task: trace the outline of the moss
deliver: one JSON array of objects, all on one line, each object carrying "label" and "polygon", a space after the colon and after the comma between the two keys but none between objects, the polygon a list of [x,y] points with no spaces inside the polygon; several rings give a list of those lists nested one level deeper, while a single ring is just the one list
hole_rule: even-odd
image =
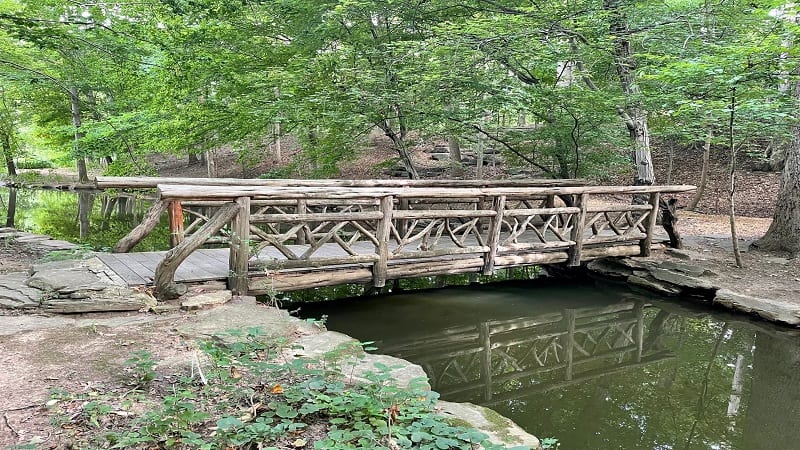
[{"label": "moss", "polygon": [[451,417],[447,417],[443,420],[449,425],[455,427],[474,428],[474,425],[465,420],[458,418]]},{"label": "moss", "polygon": [[482,413],[484,417],[491,426],[490,430],[498,435],[504,443],[512,443],[516,441],[509,432],[509,420],[492,409],[486,408],[482,408]]}]

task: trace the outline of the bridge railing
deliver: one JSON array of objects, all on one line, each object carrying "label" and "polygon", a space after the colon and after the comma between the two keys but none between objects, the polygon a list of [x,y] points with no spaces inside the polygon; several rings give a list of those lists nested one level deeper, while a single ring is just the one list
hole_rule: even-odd
[{"label": "bridge railing", "polygon": [[[173,296],[174,271],[191,252],[205,244],[224,228],[230,245],[230,266],[229,287],[235,291],[259,294],[346,283],[370,283],[381,288],[388,279],[444,274],[474,272],[492,273],[497,268],[564,262],[572,266],[597,257],[627,255],[649,255],[661,194],[693,190],[692,186],[634,186],[622,187],[590,186],[560,187],[372,187],[316,186],[294,187],[260,186],[194,186],[158,185],[159,194],[164,210],[180,203],[195,203],[215,208],[198,228],[169,252],[156,271],[156,289],[160,296]],[[631,204],[634,195],[646,197],[646,204]],[[564,206],[555,206],[555,197],[563,199]],[[624,199],[608,203],[608,195]]]}]

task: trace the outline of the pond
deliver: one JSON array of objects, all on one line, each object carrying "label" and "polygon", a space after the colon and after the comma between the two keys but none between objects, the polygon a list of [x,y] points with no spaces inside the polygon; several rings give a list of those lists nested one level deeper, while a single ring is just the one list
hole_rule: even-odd
[{"label": "pond", "polygon": [[563,450],[608,449],[800,449],[800,337],[767,324],[633,293],[620,287],[592,283],[576,284],[530,281],[450,288],[369,298],[300,305],[303,317],[327,317],[327,327],[366,341],[374,341],[380,352],[398,356],[421,365],[445,400],[472,402],[489,406],[537,436],[558,438]]},{"label": "pond", "polygon": [[[72,191],[17,189],[0,187],[0,226],[14,227],[24,231],[41,234],[79,244],[90,250],[97,251],[108,250],[137,225],[151,204],[151,200],[138,196],[123,193],[116,195],[94,192],[83,192],[77,193]],[[139,251],[164,250],[169,248],[169,227],[167,218],[162,218],[161,222],[153,233],[142,241],[135,249]]]}]

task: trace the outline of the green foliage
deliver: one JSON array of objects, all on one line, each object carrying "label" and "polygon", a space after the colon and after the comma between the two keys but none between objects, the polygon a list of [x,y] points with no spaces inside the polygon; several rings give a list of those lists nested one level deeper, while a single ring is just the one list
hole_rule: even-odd
[{"label": "green foliage", "polygon": [[136,350],[124,363],[127,368],[127,372],[130,378],[129,383],[138,388],[142,388],[147,386],[157,378],[157,372],[155,371],[156,363],[149,351],[143,350]]},{"label": "green foliage", "polygon": [[44,169],[53,168],[54,166],[50,161],[39,159],[34,159],[24,158],[17,161],[16,166],[19,169]]},{"label": "green foliage", "polygon": [[[235,330],[228,336],[201,342],[201,349],[211,364],[206,373],[207,384],[197,384],[195,379],[185,378],[167,390],[159,402],[140,414],[125,414],[129,421],[107,420],[108,415],[122,406],[109,394],[96,394],[92,401],[85,402],[83,396],[58,395],[63,414],[70,405],[69,400],[81,405],[84,444],[108,448],[197,448],[201,449],[250,448],[283,448],[287,445],[302,447],[313,441],[316,449],[346,449],[369,448],[473,449],[480,445],[487,449],[505,448],[489,443],[485,435],[469,428],[449,424],[446,419],[435,414],[434,408],[438,395],[428,389],[425,379],[412,380],[408,387],[399,388],[392,379],[392,367],[376,363],[375,371],[365,374],[366,382],[355,383],[346,376],[342,368],[355,364],[363,352],[360,345],[339,348],[319,359],[298,358],[284,359],[287,349],[284,340],[265,342],[261,329]],[[154,380],[152,355],[139,350],[127,362],[139,384]]]}]

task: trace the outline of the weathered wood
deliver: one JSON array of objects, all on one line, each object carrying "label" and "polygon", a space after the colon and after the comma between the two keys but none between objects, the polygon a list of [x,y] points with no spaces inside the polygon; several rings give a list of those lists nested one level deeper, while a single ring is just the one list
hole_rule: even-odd
[{"label": "weathered wood", "polygon": [[328,221],[332,222],[376,220],[383,218],[383,214],[378,211],[371,211],[369,212],[353,212],[331,213],[315,213],[293,214],[253,214],[250,219],[251,223],[288,223],[311,222],[319,222]]},{"label": "weathered wood", "polygon": [[561,207],[557,208],[545,208],[523,209],[509,209],[505,212],[505,216],[531,216],[538,215],[545,216],[561,214],[576,214],[580,212],[580,208],[574,207]]},{"label": "weathered wood", "polygon": [[171,201],[168,208],[170,235],[170,243],[171,247],[175,247],[183,241],[185,237],[184,226],[184,218],[183,209],[180,201]]},{"label": "weathered wood", "polygon": [[659,207],[661,214],[661,219],[662,225],[669,237],[670,241],[669,247],[679,249],[683,248],[681,235],[678,229],[678,222],[677,207],[678,199],[672,198],[667,201],[660,199],[659,202]]},{"label": "weathered wood", "polygon": [[236,200],[238,211],[232,220],[231,227],[228,287],[234,295],[247,295],[248,278],[248,262],[250,255],[249,247],[250,241],[250,197],[241,197]]},{"label": "weathered wood", "polygon": [[578,266],[581,262],[581,256],[583,244],[583,238],[586,219],[586,214],[589,198],[589,193],[583,193],[575,198],[575,204],[580,210],[576,216],[570,239],[576,243],[568,250],[569,257],[567,264],[570,266]]},{"label": "weathered wood", "polygon": [[491,188],[445,188],[441,187],[429,188],[397,188],[387,187],[365,188],[346,187],[334,188],[323,186],[298,187],[242,186],[215,186],[158,184],[160,198],[197,200],[232,199],[244,196],[261,199],[339,199],[344,200],[364,198],[378,198],[393,195],[396,199],[424,197],[446,199],[458,199],[466,197],[495,197],[499,195],[526,197],[548,195],[613,194],[646,194],[654,192],[670,193],[691,191],[695,187],[682,185],[674,186],[616,186],[554,187],[513,187]]},{"label": "weathered wood", "polygon": [[651,252],[650,248],[652,241],[655,226],[659,212],[659,200],[660,196],[659,192],[652,192],[649,197],[649,205],[651,209],[649,217],[647,218],[646,233],[645,237],[640,242],[641,251],[640,255],[644,257],[650,256]]},{"label": "weathered wood", "polygon": [[127,253],[137,244],[153,231],[158,224],[161,216],[168,207],[169,201],[159,200],[153,203],[144,216],[138,225],[115,245],[112,251],[114,253]]},{"label": "weathered wood", "polygon": [[95,179],[94,184],[97,189],[141,189],[154,188],[159,184],[222,186],[269,186],[292,187],[319,186],[344,187],[460,187],[487,187],[491,186],[500,187],[507,186],[511,187],[532,186],[579,186],[588,184],[586,180],[572,179],[484,180],[348,180],[336,179],[314,180],[290,179],[250,179],[228,178],[191,178],[169,177],[112,177],[100,176]]},{"label": "weathered wood", "polygon": [[252,295],[260,295],[277,292],[288,292],[298,290],[351,283],[366,283],[372,279],[372,270],[368,268],[346,268],[348,269],[329,270],[310,273],[292,273],[272,274],[250,277],[248,292]]},{"label": "weathered wood", "polygon": [[389,241],[391,233],[393,209],[393,198],[389,196],[381,198],[380,210],[384,215],[379,221],[376,233],[376,238],[378,242],[377,250],[378,258],[373,267],[373,286],[378,288],[385,286],[389,257]]},{"label": "weathered wood", "polygon": [[[303,199],[297,200],[296,212],[298,215],[305,214],[307,210],[307,200]],[[305,226],[297,232],[296,239],[296,244],[305,244],[307,240],[306,232],[306,228]]]},{"label": "weathered wood", "polygon": [[155,277],[156,296],[160,299],[168,299],[175,298],[182,294],[181,290],[174,282],[174,276],[178,267],[186,258],[190,254],[204,243],[206,239],[218,231],[238,213],[240,206],[235,203],[229,203],[219,209],[213,217],[194,234],[169,251],[156,268]]},{"label": "weathered wood", "polygon": [[500,240],[500,236],[503,224],[503,217],[505,209],[506,197],[502,195],[494,198],[492,208],[495,214],[490,223],[488,237],[489,235],[488,245],[489,249],[486,255],[483,270],[483,275],[490,275],[494,272],[495,258],[497,254]]},{"label": "weathered wood", "polygon": [[445,210],[438,209],[434,210],[423,210],[401,211],[395,211],[393,215],[394,219],[410,219],[414,220],[448,218],[469,218],[494,217],[496,213],[491,210]]}]

